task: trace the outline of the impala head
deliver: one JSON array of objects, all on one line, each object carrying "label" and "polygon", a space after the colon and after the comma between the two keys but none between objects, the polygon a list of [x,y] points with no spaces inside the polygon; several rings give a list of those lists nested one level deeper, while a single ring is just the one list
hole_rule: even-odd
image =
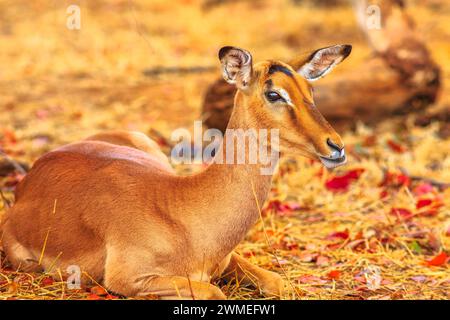
[{"label": "impala head", "polygon": [[333,168],[346,163],[344,148],[341,138],[320,113],[314,103],[311,82],[321,78],[327,74],[351,53],[351,45],[338,45],[317,50],[309,54],[297,58],[288,63],[271,60],[253,64],[251,55],[248,51],[234,47],[223,47],[219,53],[224,79],[237,87],[236,104],[245,108],[246,112],[246,117],[256,128],[279,129],[280,141],[280,151],[284,153],[299,154],[315,159],[319,159],[327,168]]}]

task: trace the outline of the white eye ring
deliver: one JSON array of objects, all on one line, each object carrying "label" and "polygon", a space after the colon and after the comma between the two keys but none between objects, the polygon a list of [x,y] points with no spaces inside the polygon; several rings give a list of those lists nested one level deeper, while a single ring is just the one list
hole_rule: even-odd
[{"label": "white eye ring", "polygon": [[277,90],[278,92],[285,101],[285,103],[292,107],[294,107],[294,104],[293,104],[291,99],[287,91],[281,88],[277,88]]}]

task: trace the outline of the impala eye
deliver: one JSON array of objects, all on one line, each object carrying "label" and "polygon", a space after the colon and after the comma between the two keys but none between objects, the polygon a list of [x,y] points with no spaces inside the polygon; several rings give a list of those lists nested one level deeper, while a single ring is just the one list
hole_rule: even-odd
[{"label": "impala eye", "polygon": [[265,93],[265,95],[268,101],[273,103],[279,101],[285,101],[283,97],[278,93],[274,91],[269,91]]}]

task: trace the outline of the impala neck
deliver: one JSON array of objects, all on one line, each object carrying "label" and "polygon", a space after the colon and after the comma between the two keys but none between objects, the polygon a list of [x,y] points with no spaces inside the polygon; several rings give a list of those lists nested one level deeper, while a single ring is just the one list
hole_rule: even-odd
[{"label": "impala neck", "polygon": [[[225,135],[216,157],[223,155],[224,164],[214,162],[204,171],[197,175],[199,187],[204,197],[204,203],[208,204],[205,212],[202,216],[203,230],[209,230],[214,235],[210,242],[211,249],[227,255],[243,238],[259,217],[258,207],[262,206],[270,190],[272,174],[261,174],[261,169],[269,167],[258,160],[255,164],[249,163],[249,149],[245,147],[245,164],[226,164],[227,157],[232,156],[236,161],[238,154],[236,143],[231,151],[227,146],[227,142],[233,139]],[[252,123],[247,112],[248,109],[238,93],[235,100],[235,105],[227,129],[254,129],[259,130],[257,123]],[[270,162],[275,166],[278,159],[278,153]],[[270,156],[272,151],[269,146],[266,153]],[[257,135],[258,146],[261,138]]]}]

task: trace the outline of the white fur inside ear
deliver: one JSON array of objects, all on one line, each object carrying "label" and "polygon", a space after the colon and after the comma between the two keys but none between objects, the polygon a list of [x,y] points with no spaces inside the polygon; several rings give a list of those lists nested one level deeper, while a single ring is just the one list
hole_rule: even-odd
[{"label": "white fur inside ear", "polygon": [[333,46],[316,51],[312,56],[310,60],[296,71],[307,80],[311,81],[315,81],[323,77],[329,73],[338,64],[343,61],[346,55],[342,54],[342,46]]}]

